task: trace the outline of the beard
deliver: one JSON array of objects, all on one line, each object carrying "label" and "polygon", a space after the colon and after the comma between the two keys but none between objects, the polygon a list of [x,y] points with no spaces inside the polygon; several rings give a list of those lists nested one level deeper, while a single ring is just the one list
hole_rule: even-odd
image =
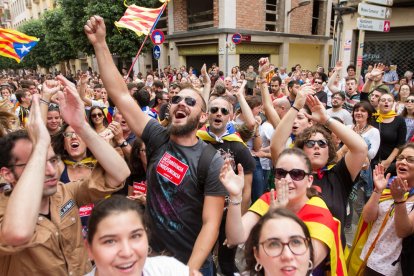
[{"label": "beard", "polygon": [[188,120],[186,124],[181,126],[176,126],[172,124],[169,125],[168,128],[170,135],[179,136],[184,136],[199,128],[199,123],[201,115],[200,113],[198,116],[194,117],[188,117]]}]

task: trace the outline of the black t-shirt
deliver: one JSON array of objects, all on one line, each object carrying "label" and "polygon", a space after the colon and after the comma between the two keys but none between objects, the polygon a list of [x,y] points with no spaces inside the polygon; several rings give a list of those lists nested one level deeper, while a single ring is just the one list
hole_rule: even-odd
[{"label": "black t-shirt", "polygon": [[401,116],[396,116],[394,120],[390,123],[379,123],[375,121],[373,122],[373,126],[380,130],[380,138],[381,138],[379,150],[373,160],[375,165],[382,160],[386,160],[389,156],[393,150],[393,149],[405,144],[406,134],[407,130],[406,125],[404,118],[400,117]]},{"label": "black t-shirt", "polygon": [[147,171],[147,198],[146,215],[149,221],[149,226],[151,234],[151,246],[156,252],[167,251],[183,263],[187,263],[192,252],[194,245],[202,226],[202,215],[204,200],[204,196],[225,196],[227,192],[219,179],[219,174],[224,161],[218,153],[214,157],[209,168],[204,187],[200,187],[197,182],[197,166],[203,149],[208,145],[200,140],[196,145],[188,147],[179,145],[171,141],[167,129],[163,127],[155,120],[151,119],[143,131],[142,138],[147,147],[148,166]]},{"label": "black t-shirt", "polygon": [[323,103],[327,104],[327,99],[328,101],[327,94],[327,93],[322,90],[318,92],[315,95],[319,100],[322,104]]},{"label": "black t-shirt", "polygon": [[324,201],[334,217],[336,217],[341,223],[342,230],[344,225],[346,214],[346,210],[347,202],[353,186],[354,181],[352,179],[345,162],[345,158],[342,158],[334,167],[327,171],[325,173],[322,179],[318,179],[315,175],[314,178],[313,185],[317,186],[321,188],[321,196]]},{"label": "black t-shirt", "polygon": [[[232,141],[225,141],[224,139],[223,143],[211,143],[212,146],[217,149],[219,153],[223,158],[225,160],[230,157],[234,160],[234,165],[233,169],[237,170],[237,164],[241,164],[243,167],[244,173],[248,174],[254,172],[256,164],[254,159],[249,150],[245,145],[240,142]],[[209,143],[211,142],[206,142]]]}]

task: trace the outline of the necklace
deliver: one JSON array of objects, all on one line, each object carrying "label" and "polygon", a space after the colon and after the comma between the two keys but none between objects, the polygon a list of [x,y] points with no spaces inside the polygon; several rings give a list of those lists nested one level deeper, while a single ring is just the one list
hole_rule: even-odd
[{"label": "necklace", "polygon": [[358,133],[360,135],[361,135],[366,131],[369,126],[369,124],[366,124],[361,130],[358,126],[357,128],[357,125],[354,126],[354,131]]}]

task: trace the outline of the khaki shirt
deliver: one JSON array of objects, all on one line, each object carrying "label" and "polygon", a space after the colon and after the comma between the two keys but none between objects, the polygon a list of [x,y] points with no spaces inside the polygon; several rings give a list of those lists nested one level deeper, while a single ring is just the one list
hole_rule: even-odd
[{"label": "khaki shirt", "polygon": [[[67,184],[59,183],[56,193],[50,197],[50,210],[51,220],[41,215],[39,215],[35,231],[29,243],[17,247],[6,245],[0,243],[0,274],[13,276],[24,275],[83,275],[90,271],[92,268],[88,258],[81,232],[81,221],[78,213],[79,211],[78,207],[86,204],[93,203],[122,188],[122,185],[115,189],[107,187],[104,182],[104,173],[102,167],[98,166],[93,170],[90,178],[73,182]],[[2,222],[9,198],[6,194],[0,194],[0,225]]]}]

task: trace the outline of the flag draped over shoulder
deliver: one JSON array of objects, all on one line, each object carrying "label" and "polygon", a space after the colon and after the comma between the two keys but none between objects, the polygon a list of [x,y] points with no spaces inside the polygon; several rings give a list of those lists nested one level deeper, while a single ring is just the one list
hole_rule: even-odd
[{"label": "flag draped over shoulder", "polygon": [[39,39],[35,37],[24,34],[15,30],[0,28],[0,55],[6,57],[15,59],[19,63],[30,51],[34,46],[38,43]]},{"label": "flag draped over shoulder", "polygon": [[139,36],[144,35],[148,35],[152,30],[153,26],[155,26],[166,6],[168,1],[160,1],[165,3],[159,8],[149,8],[141,7],[134,5],[129,5],[124,15],[120,20],[115,22],[116,27],[121,28],[126,28],[131,30],[135,32]]},{"label": "flag draped over shoulder", "polygon": [[[320,241],[326,245],[329,249],[329,264],[328,271],[326,271],[325,275],[329,275],[344,276],[348,275],[345,264],[345,260],[340,235],[340,222],[332,216],[324,201],[320,198],[315,196],[308,200],[308,201],[297,214],[297,215],[308,227],[311,237]],[[262,216],[269,210],[270,200],[270,192],[264,194],[251,206],[249,210],[261,216]]]}]

